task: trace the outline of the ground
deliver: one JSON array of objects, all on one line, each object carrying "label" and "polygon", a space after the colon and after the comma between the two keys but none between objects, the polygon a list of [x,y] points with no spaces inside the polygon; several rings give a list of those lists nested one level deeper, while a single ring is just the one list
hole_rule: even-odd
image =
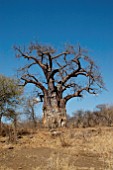
[{"label": "ground", "polygon": [[7,142],[7,138],[0,137],[0,170],[20,170],[18,169],[27,170],[100,170],[112,170],[113,168],[113,128],[102,128],[93,128],[79,129],[69,128],[59,129],[56,131],[50,131],[43,129],[37,130],[36,133],[24,136],[21,138],[19,138],[17,144],[12,144]]}]

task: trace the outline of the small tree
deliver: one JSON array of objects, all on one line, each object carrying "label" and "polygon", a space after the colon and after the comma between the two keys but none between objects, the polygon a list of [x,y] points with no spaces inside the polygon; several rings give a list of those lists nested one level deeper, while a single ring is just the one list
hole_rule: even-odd
[{"label": "small tree", "polygon": [[34,129],[37,127],[37,123],[36,119],[35,108],[36,104],[40,103],[38,102],[40,101],[36,100],[37,99],[33,97],[29,97],[26,102],[25,105],[25,112],[24,110],[25,113],[29,118],[32,122],[33,124]]},{"label": "small tree", "polygon": [[1,132],[1,121],[3,116],[7,116],[7,111],[11,106],[15,107],[13,106],[17,105],[15,104],[19,102],[19,98],[23,91],[23,88],[18,86],[18,81],[15,79],[11,78],[1,75],[0,76],[0,134]]},{"label": "small tree", "polygon": [[44,46],[37,44],[31,44],[27,50],[19,47],[14,47],[17,51],[17,57],[24,58],[28,63],[20,68],[19,69],[19,74],[22,81],[22,85],[33,84],[40,90],[39,96],[42,98],[43,96],[43,123],[47,126],[55,125],[56,126],[60,126],[63,121],[66,121],[66,104],[70,99],[79,97],[83,97],[85,91],[91,94],[98,94],[101,89],[104,85],[101,75],[98,68],[92,59],[91,60],[86,51],[79,47],[69,46],[66,47],[63,52],[57,53],[55,49],[50,46]]}]

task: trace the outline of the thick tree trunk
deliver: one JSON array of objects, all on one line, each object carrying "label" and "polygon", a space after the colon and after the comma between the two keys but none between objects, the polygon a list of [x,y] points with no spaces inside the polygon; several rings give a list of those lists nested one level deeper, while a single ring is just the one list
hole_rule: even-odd
[{"label": "thick tree trunk", "polygon": [[51,97],[52,98],[48,98],[46,95],[45,97],[43,108],[43,123],[45,127],[54,128],[59,127],[66,126],[67,117],[66,114],[66,106],[64,101],[62,100],[64,99],[60,99],[60,100],[57,98],[55,93],[53,93]]}]

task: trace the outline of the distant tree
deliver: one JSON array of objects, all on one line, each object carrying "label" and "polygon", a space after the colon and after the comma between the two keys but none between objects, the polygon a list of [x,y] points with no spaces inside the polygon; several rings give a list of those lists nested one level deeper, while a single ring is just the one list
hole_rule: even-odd
[{"label": "distant tree", "polygon": [[34,130],[37,126],[37,123],[35,109],[36,104],[40,103],[39,102],[37,99],[31,96],[32,97],[29,97],[25,103],[25,107],[24,112],[28,117],[30,121],[31,120],[33,124]]},{"label": "distant tree", "polygon": [[100,110],[95,113],[97,117],[98,121],[100,121],[100,124],[110,126],[113,124],[113,106],[111,106],[104,104],[100,104],[102,105],[97,105],[96,108]]},{"label": "distant tree", "polygon": [[25,59],[27,63],[19,69],[19,75],[22,82],[23,87],[28,84],[33,84],[39,89],[40,89],[38,93],[40,98],[43,103],[43,123],[47,126],[59,126],[66,121],[66,105],[69,100],[73,98],[82,97],[84,96],[84,92],[88,92],[89,94],[93,94],[95,95],[99,93],[104,86],[102,78],[98,68],[92,59],[88,55],[87,51],[81,48],[80,46],[76,47],[70,45],[65,48],[63,52],[57,53],[55,49],[50,46],[44,46],[37,44],[31,44],[27,49],[19,47],[14,47],[17,51],[17,57]]},{"label": "distant tree", "polygon": [[84,112],[83,110],[77,110],[79,111],[74,112],[72,117],[73,121],[73,127],[78,127],[76,128],[80,127],[81,124],[83,124],[83,120]]},{"label": "distant tree", "polygon": [[107,107],[107,105],[105,104],[100,104],[95,107],[101,111],[105,110]]},{"label": "distant tree", "polygon": [[18,81],[15,79],[7,77],[3,75],[0,75],[0,134],[1,132],[1,121],[3,116],[7,116],[7,113],[8,109],[17,105],[19,101],[19,98],[23,91],[23,88],[18,86]]}]

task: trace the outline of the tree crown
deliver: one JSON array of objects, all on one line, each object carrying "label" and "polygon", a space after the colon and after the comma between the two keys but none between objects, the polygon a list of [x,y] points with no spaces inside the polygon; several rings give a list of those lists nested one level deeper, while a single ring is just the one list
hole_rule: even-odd
[{"label": "tree crown", "polygon": [[20,47],[14,47],[17,51],[17,57],[26,59],[27,64],[25,65],[21,68],[19,68],[19,74],[24,86],[29,83],[33,84],[40,89],[43,94],[45,95],[47,91],[56,92],[60,94],[62,99],[63,98],[67,101],[72,98],[75,97],[82,97],[85,91],[91,94],[98,94],[104,86],[104,83],[100,71],[99,73],[99,69],[92,59],[88,56],[88,54],[87,50],[82,49],[80,46],[76,47],[70,45],[65,48],[64,51],[57,54],[56,50],[53,47],[49,46],[44,46],[37,44],[31,44],[28,48],[27,50]]}]

